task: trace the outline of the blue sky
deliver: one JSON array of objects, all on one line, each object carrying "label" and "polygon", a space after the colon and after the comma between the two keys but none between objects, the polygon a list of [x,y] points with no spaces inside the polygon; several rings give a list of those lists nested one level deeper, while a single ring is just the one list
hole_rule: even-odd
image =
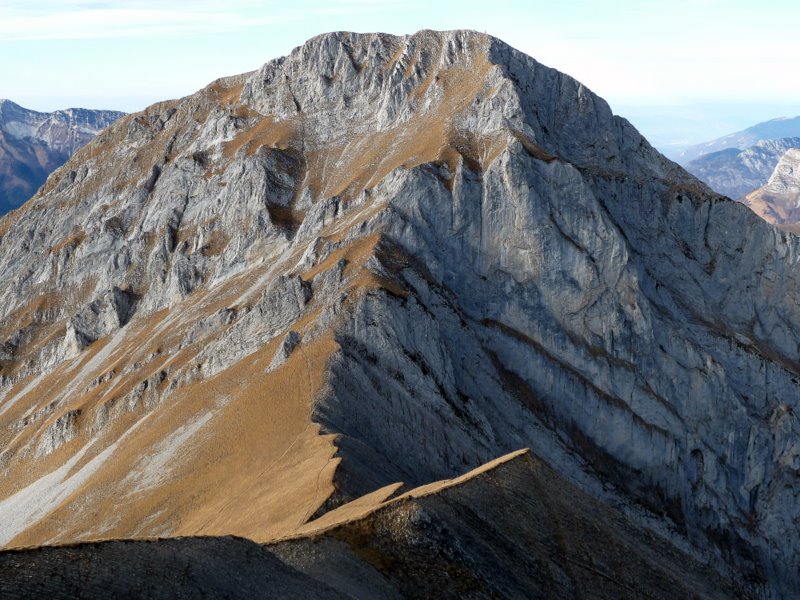
[{"label": "blue sky", "polygon": [[800,43],[796,25],[800,20],[800,2],[784,0],[745,1],[741,0],[484,0],[480,2],[435,0],[296,0],[291,2],[243,0],[104,1],[88,0],[0,0],[0,96],[41,111],[79,105],[136,111],[157,100],[187,95],[218,77],[254,69],[270,59],[284,54],[313,35],[332,30],[381,31],[406,34],[423,28],[440,29],[469,28],[492,33],[543,62],[576,77],[609,101],[616,112],[628,116],[646,132],[663,128],[665,138],[701,137],[716,127],[722,133],[769,117],[800,113]]}]

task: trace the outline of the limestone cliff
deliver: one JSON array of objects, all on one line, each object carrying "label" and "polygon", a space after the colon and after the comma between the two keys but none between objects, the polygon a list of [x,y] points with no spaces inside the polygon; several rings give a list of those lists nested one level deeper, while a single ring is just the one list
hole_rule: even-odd
[{"label": "limestone cliff", "polygon": [[787,598],[800,591],[800,534],[796,506],[800,485],[798,240],[710,189],[656,152],[636,130],[583,85],[488,36],[470,32],[423,32],[407,37],[342,33],[322,35],[252,73],[218,80],[197,94],[124,117],[73,156],[23,208],[0,221],[0,366],[0,543],[14,546],[126,537],[233,534],[264,542],[296,534],[332,509],[367,494],[373,504],[387,500],[396,481],[412,487],[447,478],[524,446],[579,488],[735,582],[742,594]]}]

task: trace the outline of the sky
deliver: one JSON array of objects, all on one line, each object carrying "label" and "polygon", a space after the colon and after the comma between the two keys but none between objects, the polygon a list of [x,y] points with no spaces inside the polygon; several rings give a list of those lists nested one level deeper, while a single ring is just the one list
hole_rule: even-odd
[{"label": "sky", "polygon": [[767,119],[800,114],[800,37],[797,33],[800,5],[797,0],[487,0],[297,0],[287,1],[225,0],[119,1],[81,0],[0,0],[0,96],[32,109],[46,111],[75,106],[137,111],[156,101],[190,94],[217,78],[254,69],[320,33],[333,30],[380,31],[402,34],[424,29],[473,29],[493,34],[544,63],[572,75],[608,101],[616,113],[627,117],[659,147],[704,141]]}]

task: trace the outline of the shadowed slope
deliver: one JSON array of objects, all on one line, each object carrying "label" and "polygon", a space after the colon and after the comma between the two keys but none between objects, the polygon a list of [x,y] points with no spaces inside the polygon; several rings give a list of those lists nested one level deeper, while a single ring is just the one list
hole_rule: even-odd
[{"label": "shadowed slope", "polygon": [[734,597],[735,589],[712,571],[570,485],[547,466],[526,452],[515,452],[460,477],[415,489],[393,500],[358,507],[346,505],[326,516],[295,539],[261,547],[243,540],[224,538],[189,538],[140,542],[111,542],[0,553],[0,593],[11,598],[60,597],[168,597],[207,595],[231,597],[340,597],[417,597],[573,598],[589,594],[597,598],[643,597],[657,599]]}]

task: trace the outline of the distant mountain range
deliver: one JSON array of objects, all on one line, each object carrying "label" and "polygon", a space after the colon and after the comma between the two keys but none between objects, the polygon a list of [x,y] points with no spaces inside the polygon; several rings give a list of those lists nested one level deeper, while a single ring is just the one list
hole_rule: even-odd
[{"label": "distant mountain range", "polygon": [[766,184],[781,158],[790,148],[800,148],[800,137],[787,137],[789,138],[762,140],[743,150],[731,148],[703,155],[684,165],[688,171],[702,180],[716,191],[732,198],[738,199]]},{"label": "distant mountain range", "polygon": [[790,118],[778,118],[757,124],[744,130],[721,137],[714,140],[689,147],[678,155],[677,162],[685,166],[698,157],[733,148],[742,149],[748,148],[764,140],[774,140],[793,137],[800,137],[800,116]]},{"label": "distant mountain range", "polygon": [[19,206],[35,193],[51,173],[69,159],[73,152],[87,143],[100,131],[125,114],[117,111],[74,108],[45,113],[26,109],[9,100],[0,99],[0,215]]}]

